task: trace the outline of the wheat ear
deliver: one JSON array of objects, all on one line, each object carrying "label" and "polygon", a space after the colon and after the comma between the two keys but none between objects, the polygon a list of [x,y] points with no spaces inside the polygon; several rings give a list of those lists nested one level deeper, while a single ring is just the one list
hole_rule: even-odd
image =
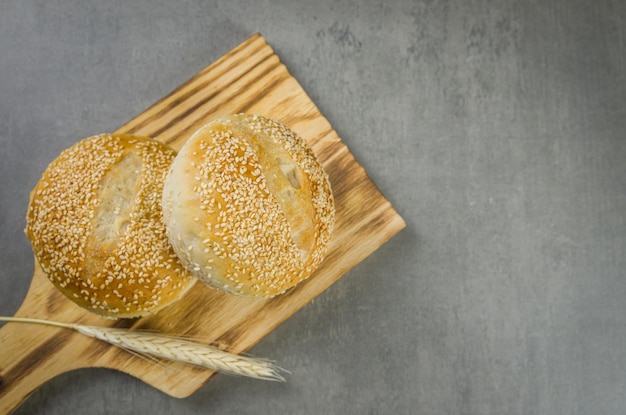
[{"label": "wheat ear", "polygon": [[0,317],[0,321],[49,325],[76,330],[84,335],[104,341],[117,347],[143,355],[190,364],[233,375],[239,375],[259,379],[285,382],[285,378],[282,374],[287,372],[268,360],[233,354],[215,347],[167,336],[146,332],[57,322],[48,320],[14,317]]}]

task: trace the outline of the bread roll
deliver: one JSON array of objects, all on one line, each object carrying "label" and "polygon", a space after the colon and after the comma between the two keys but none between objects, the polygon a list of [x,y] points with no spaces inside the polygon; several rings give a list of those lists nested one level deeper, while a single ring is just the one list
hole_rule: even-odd
[{"label": "bread roll", "polygon": [[329,180],[317,158],[305,141],[280,123],[263,117],[239,114],[214,120],[194,133],[185,144],[173,162],[165,182],[163,197],[164,219],[171,244],[185,266],[196,276],[211,286],[240,296],[266,298],[279,294],[308,277],[321,263],[331,236],[335,217],[334,202]]},{"label": "bread roll", "polygon": [[51,282],[72,301],[90,311],[109,318],[136,317],[151,313],[177,300],[196,280],[180,263],[168,241],[162,219],[161,198],[164,179],[176,152],[151,138],[104,134],[82,140],[63,152],[47,168],[32,193],[27,215],[26,233],[31,241],[36,258]]}]

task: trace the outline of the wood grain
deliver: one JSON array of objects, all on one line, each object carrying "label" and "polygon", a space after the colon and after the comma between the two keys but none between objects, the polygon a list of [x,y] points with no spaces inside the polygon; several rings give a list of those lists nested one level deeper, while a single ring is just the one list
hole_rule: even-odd
[{"label": "wood grain", "polygon": [[[223,293],[198,284],[178,302],[149,317],[135,320],[106,320],[82,310],[68,300],[49,283],[39,267],[35,266],[31,287],[16,316],[48,319],[65,322],[155,330],[200,338],[238,353],[248,350],[280,324],[308,303],[405,226],[404,222],[372,182],[298,83],[291,75],[262,36],[255,34],[211,65],[204,69],[164,98],[117,130],[126,133],[151,136],[178,149],[195,130],[216,116],[239,112],[256,113],[281,121],[306,139],[317,153],[330,177],[337,204],[337,221],[334,236],[324,263],[310,278],[282,296],[265,300],[245,299]],[[9,413],[40,385],[61,373],[83,367],[105,367],[125,372],[172,396],[185,398],[206,383],[214,373],[178,363],[155,364],[99,341],[60,328],[7,323],[0,331],[0,414]]]}]

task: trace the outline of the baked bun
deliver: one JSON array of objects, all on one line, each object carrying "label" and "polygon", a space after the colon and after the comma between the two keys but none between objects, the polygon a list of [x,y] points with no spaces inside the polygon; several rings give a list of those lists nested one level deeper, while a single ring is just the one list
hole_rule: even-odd
[{"label": "baked bun", "polygon": [[164,179],[175,154],[174,150],[151,138],[104,134],[82,140],[63,152],[48,167],[32,193],[27,215],[26,233],[31,241],[35,255],[42,269],[53,284],[71,300],[83,308],[109,318],[137,317],[151,313],[177,300],[196,280],[180,263],[168,241],[162,219],[161,199]]},{"label": "baked bun", "polygon": [[334,220],[334,202],[328,178],[314,153],[304,140],[278,122],[259,116],[239,114],[214,120],[194,133],[184,145],[173,162],[165,182],[163,197],[163,214],[171,244],[181,260],[193,274],[211,286],[241,296],[267,298],[279,294],[308,277],[321,263],[331,236]]}]

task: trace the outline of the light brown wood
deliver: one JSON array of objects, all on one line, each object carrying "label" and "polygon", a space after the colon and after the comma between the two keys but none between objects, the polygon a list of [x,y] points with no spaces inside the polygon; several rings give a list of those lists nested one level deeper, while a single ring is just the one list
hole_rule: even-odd
[{"label": "light brown wood", "polygon": [[[266,300],[245,299],[222,293],[198,284],[179,301],[154,315],[136,320],[106,320],[91,314],[70,302],[49,283],[40,268],[36,265],[31,286],[16,316],[47,319],[64,322],[154,330],[187,335],[220,345],[235,353],[245,352],[403,228],[405,223],[375,186],[298,83],[290,74],[261,35],[255,34],[141,114],[116,131],[151,136],[179,149],[191,133],[214,117],[238,112],[257,113],[281,121],[306,139],[317,153],[330,177],[337,204],[337,221],[334,236],[324,263],[314,275],[282,296]],[[206,383],[214,373],[178,363],[156,364],[94,339],[60,328],[7,323],[0,331],[0,414],[9,413],[40,385],[59,374],[78,368],[105,367],[125,372],[172,396],[185,398]]]}]

